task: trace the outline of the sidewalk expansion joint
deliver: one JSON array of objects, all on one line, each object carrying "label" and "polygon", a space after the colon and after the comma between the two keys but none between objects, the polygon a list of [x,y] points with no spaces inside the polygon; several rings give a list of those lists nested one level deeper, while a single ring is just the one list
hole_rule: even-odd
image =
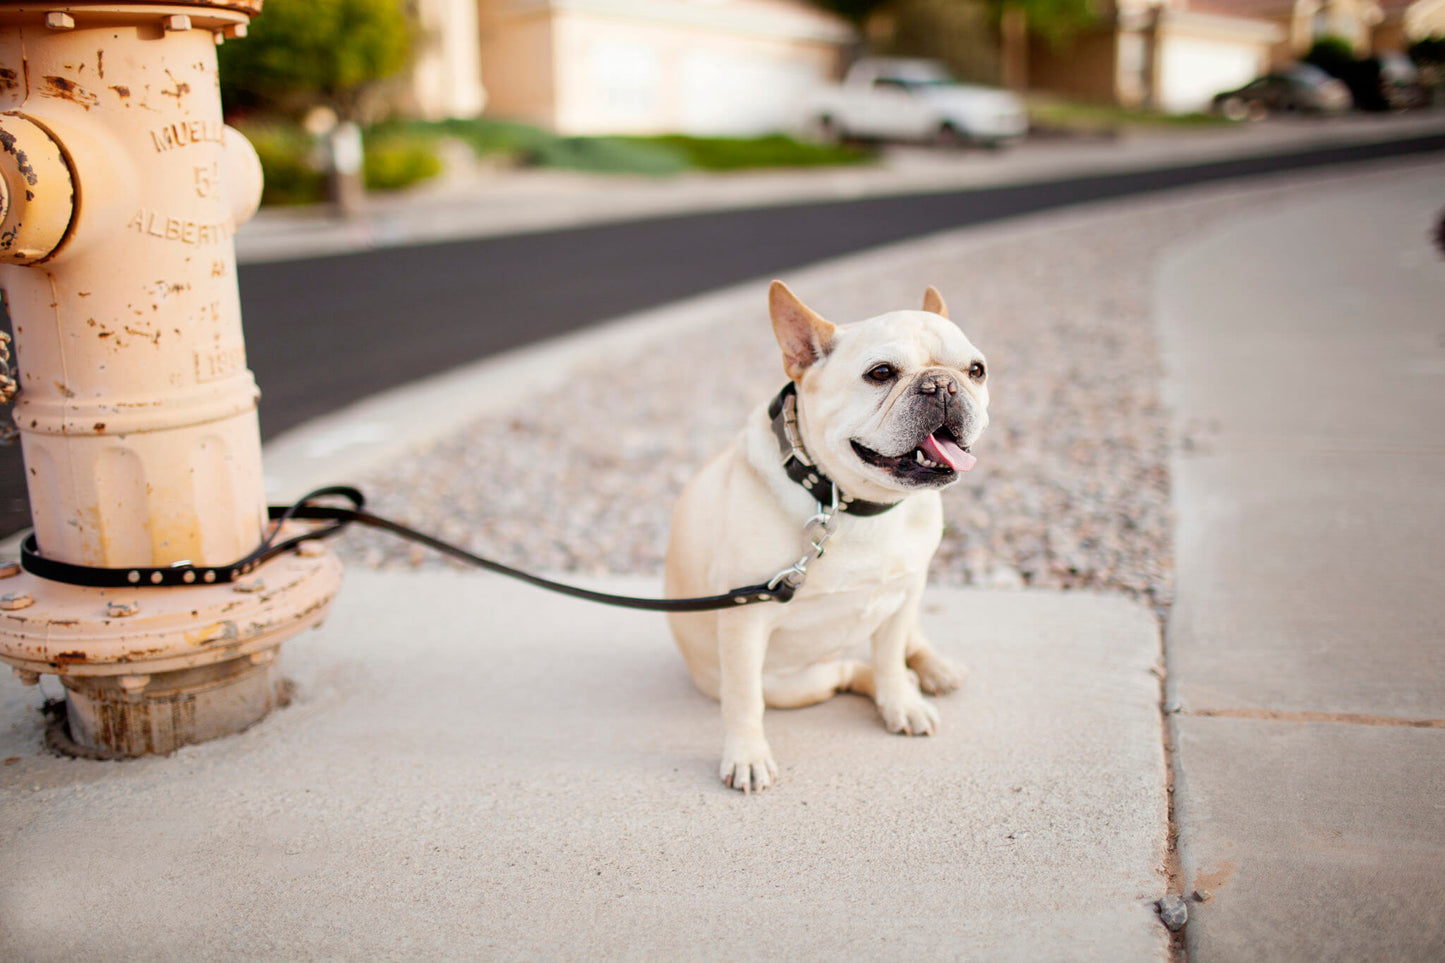
[{"label": "sidewalk expansion joint", "polygon": [[1312,711],[1295,711],[1243,708],[1231,709],[1179,709],[1179,714],[1196,717],[1246,719],[1266,721],[1305,723],[1328,723],[1385,727],[1398,727],[1436,729],[1445,729],[1445,719],[1412,719],[1356,713],[1335,713]]},{"label": "sidewalk expansion joint", "polygon": [[[1174,750],[1170,705],[1167,694],[1167,673],[1165,651],[1165,635],[1161,623],[1160,634],[1160,654],[1158,663],[1153,671],[1159,682],[1160,733],[1164,763],[1166,802],[1166,843],[1164,873],[1166,877],[1168,894],[1174,894],[1184,898],[1186,878],[1179,849],[1180,828],[1177,818],[1175,799],[1176,784]],[[1188,963],[1188,951],[1184,929],[1181,925],[1169,933],[1170,963]],[[1163,901],[1155,905],[1160,910],[1161,924],[1168,926],[1164,922]]]}]

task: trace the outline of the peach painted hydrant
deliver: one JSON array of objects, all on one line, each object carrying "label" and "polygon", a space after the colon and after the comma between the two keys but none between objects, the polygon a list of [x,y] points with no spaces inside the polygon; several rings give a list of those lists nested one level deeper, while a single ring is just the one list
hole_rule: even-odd
[{"label": "peach painted hydrant", "polygon": [[[246,367],[232,235],[259,203],[261,169],[251,145],[222,122],[215,48],[224,38],[241,36],[261,1],[32,4],[0,1],[0,279],[14,331],[21,386],[12,414],[20,432],[38,554],[60,562],[106,569],[225,566],[255,550],[266,530],[254,378]],[[277,558],[232,584],[87,588],[1,569],[0,656],[26,684],[55,673],[65,687],[70,740],[84,748],[125,756],[159,752],[244,729],[268,713],[279,697],[273,658],[282,639],[322,619],[340,583],[340,564],[318,542]]]}]

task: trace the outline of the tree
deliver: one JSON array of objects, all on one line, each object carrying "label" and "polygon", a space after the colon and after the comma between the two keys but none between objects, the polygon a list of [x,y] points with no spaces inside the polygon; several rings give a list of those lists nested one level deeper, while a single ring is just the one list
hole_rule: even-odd
[{"label": "tree", "polygon": [[[894,41],[887,52],[949,57],[933,48],[958,45],[956,37],[944,41],[945,35],[957,33],[961,24],[986,22],[994,25],[1001,40],[1002,70],[1006,86],[1023,87],[1026,77],[1027,34],[1033,33],[1052,43],[1060,43],[1095,20],[1095,0],[814,0],[818,5],[848,18],[861,27],[866,27],[871,19],[886,15],[893,23]],[[962,70],[967,75],[977,71]]]},{"label": "tree", "polygon": [[378,82],[398,72],[408,62],[413,32],[398,0],[266,0],[262,12],[251,21],[246,39],[225,43],[219,50],[222,89],[229,106],[261,107],[297,115],[318,104],[332,108],[342,120],[358,120],[369,95]]},{"label": "tree", "polygon": [[1029,31],[1052,43],[1062,42],[1097,20],[1095,3],[1090,0],[986,0],[987,5],[1001,17],[1010,11],[1017,11],[1026,21]]},{"label": "tree", "polygon": [[1012,89],[1025,89],[1028,77],[1027,54],[1027,39],[1030,32],[1039,35],[1051,44],[1060,45],[1096,19],[1093,0],[983,0],[998,18],[1002,42],[1004,84]]}]

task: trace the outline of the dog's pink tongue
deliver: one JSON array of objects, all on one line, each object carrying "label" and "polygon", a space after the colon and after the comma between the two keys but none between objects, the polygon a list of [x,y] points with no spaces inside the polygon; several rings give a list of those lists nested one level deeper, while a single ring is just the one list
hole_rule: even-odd
[{"label": "dog's pink tongue", "polygon": [[920,446],[930,460],[947,465],[955,471],[968,472],[976,463],[976,458],[941,432],[924,438]]}]

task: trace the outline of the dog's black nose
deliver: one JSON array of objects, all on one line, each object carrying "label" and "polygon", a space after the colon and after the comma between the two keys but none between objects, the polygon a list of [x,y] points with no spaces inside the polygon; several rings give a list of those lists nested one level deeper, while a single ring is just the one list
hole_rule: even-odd
[{"label": "dog's black nose", "polygon": [[917,389],[920,394],[931,395],[942,393],[950,395],[957,395],[959,388],[957,377],[941,371],[921,376],[917,384]]}]

